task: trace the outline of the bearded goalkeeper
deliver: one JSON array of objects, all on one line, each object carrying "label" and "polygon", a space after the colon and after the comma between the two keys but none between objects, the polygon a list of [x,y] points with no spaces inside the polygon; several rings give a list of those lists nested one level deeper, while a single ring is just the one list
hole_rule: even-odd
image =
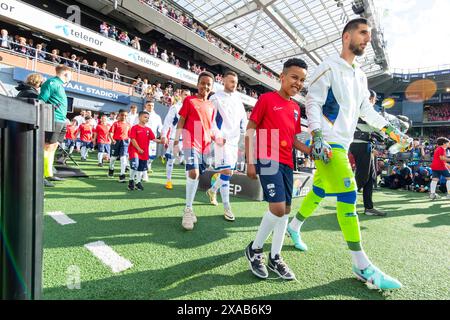
[{"label": "bearded goalkeeper", "polygon": [[350,21],[344,28],[342,37],[343,47],[341,55],[326,59],[317,68],[311,82],[306,100],[306,111],[309,127],[312,137],[312,153],[317,169],[314,176],[313,189],[305,198],[296,216],[288,226],[288,233],[294,242],[296,248],[303,251],[307,250],[306,244],[301,240],[300,229],[304,221],[313,214],[321,201],[327,196],[337,197],[337,219],[352,256],[353,266],[353,272],[358,279],[368,284],[369,288],[384,289],[396,289],[401,287],[401,282],[385,274],[372,264],[362,248],[360,230],[356,207],[357,192],[355,179],[348,158],[348,150],[353,138],[359,116],[370,125],[383,131],[393,140],[397,142],[406,143],[407,137],[395,129],[381,116],[375,111],[369,101],[369,93],[366,75],[355,63],[356,56],[362,56],[371,39],[371,30],[366,19],[360,18]]}]

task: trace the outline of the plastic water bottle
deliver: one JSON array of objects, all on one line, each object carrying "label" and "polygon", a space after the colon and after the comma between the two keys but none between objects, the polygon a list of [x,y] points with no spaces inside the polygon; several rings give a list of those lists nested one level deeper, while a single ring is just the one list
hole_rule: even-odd
[{"label": "plastic water bottle", "polygon": [[389,148],[389,152],[392,154],[396,154],[402,151],[403,151],[409,147],[413,141],[413,138],[408,138],[404,143],[400,142],[393,145]]}]

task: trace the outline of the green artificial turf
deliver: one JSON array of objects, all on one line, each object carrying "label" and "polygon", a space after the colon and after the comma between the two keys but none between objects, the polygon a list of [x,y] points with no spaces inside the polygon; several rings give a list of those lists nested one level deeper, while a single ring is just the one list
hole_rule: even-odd
[{"label": "green artificial turf", "polygon": [[[181,228],[181,221],[185,192],[184,167],[174,166],[174,191],[164,189],[165,170],[158,160],[143,192],[126,190],[126,185],[106,177],[107,168],[97,168],[93,154],[91,159],[80,166],[91,177],[80,179],[74,178],[58,183],[56,188],[47,188],[45,194],[45,212],[62,211],[78,223],[62,227],[46,214],[44,221],[44,299],[367,299],[374,300],[393,299],[450,299],[450,200],[429,201],[427,195],[403,191],[376,190],[373,198],[377,208],[388,212],[388,217],[370,217],[360,214],[360,221],[364,248],[371,259],[380,269],[400,280],[405,285],[402,289],[388,293],[371,290],[354,278],[351,272],[351,259],[337,222],[334,205],[335,199],[326,199],[313,217],[304,224],[302,235],[310,250],[305,253],[296,251],[287,237],[281,255],[298,277],[298,281],[285,282],[272,273],[269,280],[259,280],[249,272],[243,249],[254,239],[263,213],[267,210],[267,204],[232,197],[232,207],[237,219],[233,224],[224,220],[222,206],[215,207],[208,204],[204,191],[198,190],[194,205],[198,220],[194,230],[188,233]],[[134,264],[132,268],[117,274],[104,265],[83,246],[88,243],[101,240]],[[67,284],[73,274],[74,267],[80,274],[80,289],[69,289]],[[298,198],[293,201],[293,209],[297,210],[302,200]],[[362,208],[362,197],[358,194],[358,210]],[[267,253],[270,249],[270,238],[264,248]]]}]

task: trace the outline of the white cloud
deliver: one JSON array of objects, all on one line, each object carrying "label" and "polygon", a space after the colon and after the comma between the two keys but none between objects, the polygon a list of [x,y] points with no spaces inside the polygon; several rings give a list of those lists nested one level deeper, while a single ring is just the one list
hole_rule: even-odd
[{"label": "white cloud", "polygon": [[392,68],[413,69],[429,67],[435,67],[439,65],[450,64],[450,19],[448,14],[450,11],[450,1],[444,0],[435,0],[429,1],[417,0],[413,1],[401,0],[392,1],[382,0],[374,1],[380,9],[380,13],[387,12],[382,18],[381,24],[384,30],[385,38],[388,42],[387,50]]}]

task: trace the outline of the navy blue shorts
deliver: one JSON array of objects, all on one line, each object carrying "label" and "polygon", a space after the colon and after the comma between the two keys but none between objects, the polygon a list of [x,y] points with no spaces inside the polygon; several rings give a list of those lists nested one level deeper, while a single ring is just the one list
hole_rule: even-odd
[{"label": "navy blue shorts", "polygon": [[85,147],[89,149],[90,147],[91,149],[91,146],[92,142],[88,141],[90,142],[81,141],[81,147]]},{"label": "navy blue shorts", "polygon": [[256,169],[264,194],[264,200],[270,203],[285,202],[287,206],[291,206],[293,190],[293,170],[287,165],[276,162],[276,161],[262,162],[258,160],[256,165]]},{"label": "navy blue shorts", "polygon": [[128,151],[128,147],[129,143],[128,140],[116,140],[116,143],[111,145],[111,157],[119,157],[126,156]]},{"label": "navy blue shorts", "polygon": [[136,171],[143,172],[147,171],[148,167],[148,161],[146,160],[142,160],[138,158],[132,158],[134,159],[130,159],[130,167],[131,169]]},{"label": "navy blue shorts", "polygon": [[198,169],[201,175],[205,171],[207,166],[206,162],[207,154],[202,154],[198,151],[195,149],[186,149],[185,152],[186,166],[186,171],[189,171],[194,169]]},{"label": "navy blue shorts", "polygon": [[97,145],[98,151],[99,152],[103,153],[107,153],[109,154],[111,149],[110,146],[110,144],[99,144]]},{"label": "navy blue shorts", "polygon": [[65,139],[64,141],[66,149],[67,148],[71,148],[73,145],[75,148],[75,140],[73,140]]},{"label": "navy blue shorts", "polygon": [[448,170],[440,170],[442,171],[438,170],[433,170],[432,174],[432,178],[436,178],[438,179],[442,176],[446,178],[450,178],[450,171]]}]

